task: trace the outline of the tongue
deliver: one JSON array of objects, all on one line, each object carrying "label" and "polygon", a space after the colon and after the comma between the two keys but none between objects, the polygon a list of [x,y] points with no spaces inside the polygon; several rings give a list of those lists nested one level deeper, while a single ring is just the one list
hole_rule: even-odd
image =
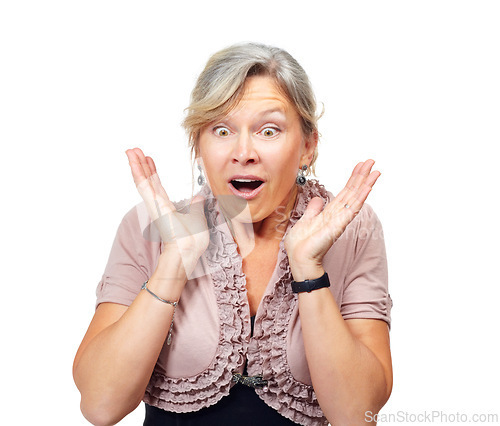
[{"label": "tongue", "polygon": [[254,188],[246,187],[242,186],[244,187],[237,188],[240,192],[247,193],[252,192]]},{"label": "tongue", "polygon": [[261,181],[243,182],[232,181],[233,186],[239,191],[245,193],[250,192],[258,187],[263,183]]}]

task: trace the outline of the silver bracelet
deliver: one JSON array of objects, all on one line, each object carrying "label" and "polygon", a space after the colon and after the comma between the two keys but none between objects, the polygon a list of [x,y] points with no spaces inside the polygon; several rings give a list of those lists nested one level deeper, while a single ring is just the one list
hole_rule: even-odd
[{"label": "silver bracelet", "polygon": [[141,290],[145,290],[155,298],[160,301],[167,304],[171,305],[175,308],[174,309],[167,339],[167,345],[171,344],[172,333],[174,321],[175,311],[178,304],[178,301],[169,301],[162,298],[158,296],[150,290],[147,286],[149,280],[146,280],[143,285],[142,284]]}]

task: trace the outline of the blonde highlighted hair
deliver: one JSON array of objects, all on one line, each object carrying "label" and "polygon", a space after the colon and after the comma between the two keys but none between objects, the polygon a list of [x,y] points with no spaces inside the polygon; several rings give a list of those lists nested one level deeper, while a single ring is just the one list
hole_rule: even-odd
[{"label": "blonde highlighted hair", "polygon": [[[238,103],[242,95],[244,83],[249,76],[268,76],[274,79],[278,87],[294,106],[301,118],[302,131],[305,137],[318,137],[317,122],[320,116],[316,112],[317,108],[316,101],[308,76],[299,64],[289,53],[282,49],[257,43],[245,43],[231,46],[216,53],[209,59],[204,69],[200,75],[192,92],[190,106],[186,108],[187,114],[182,124],[188,135],[191,151],[194,156],[198,157],[198,142],[201,131],[205,126],[226,116]],[[309,168],[314,172],[314,165],[317,155],[317,148]]]}]

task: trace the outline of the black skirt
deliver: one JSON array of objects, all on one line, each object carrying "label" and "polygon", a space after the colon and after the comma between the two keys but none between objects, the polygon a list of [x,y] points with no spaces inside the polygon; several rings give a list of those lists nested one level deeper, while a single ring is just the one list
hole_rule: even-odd
[{"label": "black skirt", "polygon": [[229,425],[234,426],[284,426],[297,425],[295,423],[281,415],[262,401],[255,392],[253,388],[240,384],[236,384],[231,390],[229,395],[223,398],[216,404],[195,412],[183,413],[178,413],[168,412],[158,408],[146,404],[146,417],[144,422],[144,426],[223,426]]},{"label": "black skirt", "polygon": [[[284,426],[297,425],[294,422],[282,416],[260,399],[253,388],[252,388],[239,383],[231,388],[229,395],[223,398],[216,404],[202,409],[198,411],[186,413],[175,413],[166,411],[146,404],[146,414],[144,426],[254,426]],[[255,317],[251,316],[251,322],[252,336]],[[244,374],[246,374],[246,365],[245,370]]]}]

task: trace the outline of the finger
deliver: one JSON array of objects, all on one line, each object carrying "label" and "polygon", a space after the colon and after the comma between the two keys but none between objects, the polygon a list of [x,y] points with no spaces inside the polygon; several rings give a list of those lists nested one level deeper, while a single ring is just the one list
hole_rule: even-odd
[{"label": "finger", "polygon": [[367,196],[373,186],[381,174],[379,171],[373,171],[365,178],[362,184],[361,183],[356,193],[355,191],[352,195],[353,199],[354,198],[362,199],[361,198],[366,195]]},{"label": "finger", "polygon": [[155,193],[160,196],[169,201],[167,203],[169,206],[170,210],[173,210],[174,208],[173,204],[171,203],[167,193],[162,185],[159,177],[157,173],[156,167],[154,161],[151,157],[147,156],[145,159],[148,166],[150,172],[152,173],[149,179],[150,179],[154,189]]},{"label": "finger", "polygon": [[161,197],[169,202],[167,203],[171,205],[173,209],[173,204],[171,203],[167,193],[166,192],[162,185],[159,177],[157,173],[155,172],[149,179],[157,196]]},{"label": "finger", "polygon": [[148,156],[144,158],[146,158],[146,161],[149,167],[152,174],[157,173],[155,164],[152,158]]},{"label": "finger", "polygon": [[350,189],[354,191],[355,192],[360,188],[366,179],[369,175],[372,168],[374,164],[374,160],[368,160],[363,163],[363,164],[356,176],[355,175],[351,186]]},{"label": "finger", "polygon": [[323,211],[324,205],[323,200],[318,197],[314,197],[309,203],[301,219],[305,221],[311,219],[315,217]]},{"label": "finger", "polygon": [[147,160],[146,157],[140,148],[134,148],[134,152],[135,152],[144,171],[144,175],[148,178],[152,176],[152,171],[151,171]]},{"label": "finger", "polygon": [[374,160],[369,160],[357,164],[353,171],[353,172],[346,185],[339,193],[336,198],[338,202],[343,202],[347,200],[353,196],[362,186],[365,182],[375,162]]},{"label": "finger", "polygon": [[359,162],[354,168],[352,173],[343,189],[339,192],[335,198],[336,202],[342,202],[345,198],[346,197],[348,192],[355,189],[355,183],[358,176],[364,164],[364,162]]},{"label": "finger", "polygon": [[[147,179],[142,175],[141,179],[136,179],[136,187],[144,202],[152,219],[155,220],[161,215],[169,213],[175,209],[165,192],[159,183],[155,182],[155,176],[157,179],[157,173],[151,177]],[[143,169],[139,166],[136,167],[143,171]],[[163,191],[163,194],[160,192]]]},{"label": "finger", "polygon": [[381,174],[380,171],[374,171],[370,173],[370,174],[367,178],[364,184],[369,186],[372,187],[373,187],[376,181],[377,181]]},{"label": "finger", "polygon": [[365,161],[360,171],[360,174],[367,176],[375,163],[376,162],[372,159],[369,159]]},{"label": "finger", "polygon": [[355,167],[346,185],[347,188],[349,188],[353,187],[354,182],[364,164],[364,162],[359,162]]},{"label": "finger", "polygon": [[380,176],[382,174],[378,171],[373,171],[368,177],[366,181],[360,189],[354,194],[346,200],[346,205],[353,211],[357,214],[366,200],[371,191],[373,186]]},{"label": "finger", "polygon": [[129,163],[135,184],[138,186],[147,179],[142,166],[139,158],[137,154],[134,149],[130,149],[126,151],[127,158],[128,156]]}]

